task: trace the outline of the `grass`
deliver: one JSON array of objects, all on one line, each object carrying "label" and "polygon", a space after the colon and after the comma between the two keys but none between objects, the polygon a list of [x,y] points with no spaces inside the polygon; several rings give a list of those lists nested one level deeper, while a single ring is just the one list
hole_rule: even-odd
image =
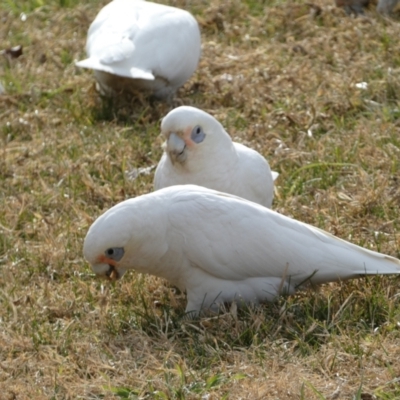
[{"label": "grass", "polygon": [[[105,1],[79,2],[72,0],[25,0],[0,4],[2,47],[23,45],[23,56],[17,59],[0,56],[0,80],[7,92],[0,96],[0,373],[0,399],[399,399],[400,280],[392,277],[377,277],[327,285],[255,309],[231,310],[222,315],[193,322],[184,317],[185,296],[158,278],[131,273],[113,286],[97,280],[82,257],[82,240],[94,218],[119,201],[151,191],[153,173],[130,180],[125,172],[156,165],[162,153],[158,122],[172,108],[181,104],[193,105],[213,113],[235,139],[260,151],[279,174],[274,207],[282,213],[324,229],[356,244],[400,257],[400,190],[399,87],[400,59],[398,18],[384,19],[370,9],[364,18],[348,18],[328,0],[318,0],[314,5],[279,1],[206,0],[195,2],[177,0],[169,4],[188,8],[201,23],[203,52],[199,68],[170,104],[124,99],[103,100],[94,90],[92,73],[77,69],[72,61],[83,58],[87,27]],[[368,82],[366,90],[355,87],[358,82]]]}]

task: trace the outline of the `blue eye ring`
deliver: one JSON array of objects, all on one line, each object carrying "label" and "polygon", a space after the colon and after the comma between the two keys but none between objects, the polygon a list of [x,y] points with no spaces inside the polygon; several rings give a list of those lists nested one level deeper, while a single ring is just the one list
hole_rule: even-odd
[{"label": "blue eye ring", "polygon": [[204,141],[206,135],[201,126],[198,125],[194,127],[191,133],[191,140],[198,144]]},{"label": "blue eye ring", "polygon": [[120,261],[124,255],[124,249],[119,247],[111,247],[113,248],[109,248],[105,251],[105,255],[109,258],[116,261]]}]

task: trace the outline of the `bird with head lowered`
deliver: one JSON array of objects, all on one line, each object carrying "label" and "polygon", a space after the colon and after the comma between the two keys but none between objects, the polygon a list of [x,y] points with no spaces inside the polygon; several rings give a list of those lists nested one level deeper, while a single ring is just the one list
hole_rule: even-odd
[{"label": "bird with head lowered", "polygon": [[308,283],[316,284],[378,274],[400,274],[400,260],[390,256],[371,251],[345,241],[317,228],[284,216],[267,208],[241,198],[194,185],[182,185],[165,188],[158,191],[121,202],[107,211],[95,221],[88,231],[84,242],[83,253],[95,273],[113,279],[119,279],[130,269],[164,278],[187,293],[187,311],[197,315],[203,310],[217,311],[222,304],[234,301],[255,304],[276,299],[282,293],[293,293]]}]

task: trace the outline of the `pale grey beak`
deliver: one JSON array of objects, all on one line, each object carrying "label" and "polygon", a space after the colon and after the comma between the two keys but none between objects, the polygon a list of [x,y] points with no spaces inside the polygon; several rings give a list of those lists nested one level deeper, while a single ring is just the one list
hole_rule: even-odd
[{"label": "pale grey beak", "polygon": [[167,141],[167,151],[170,156],[172,162],[179,161],[177,162],[183,163],[186,159],[187,155],[185,149],[186,151],[186,145],[183,139],[179,137],[176,133],[172,132],[169,136],[168,140]]},{"label": "pale grey beak", "polygon": [[125,274],[126,270],[121,268],[117,269],[117,268],[111,265],[105,264],[95,264],[91,266],[93,271],[94,272],[99,276],[105,277],[109,280],[113,281],[118,280]]}]

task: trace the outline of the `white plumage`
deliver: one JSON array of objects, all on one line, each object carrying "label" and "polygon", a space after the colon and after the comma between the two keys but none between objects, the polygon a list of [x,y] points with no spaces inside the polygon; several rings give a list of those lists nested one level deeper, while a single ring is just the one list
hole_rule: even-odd
[{"label": "white plumage", "polygon": [[147,91],[159,98],[164,98],[171,95],[190,78],[197,67],[200,56],[201,46],[199,27],[195,19],[189,12],[176,8],[141,0],[114,0],[101,10],[89,28],[86,49],[88,58],[75,64],[80,67],[93,69],[101,91],[107,94],[123,91]]},{"label": "white plumage", "polygon": [[198,313],[203,309],[217,309],[220,304],[234,300],[256,303],[273,300],[282,292],[291,293],[306,282],[320,283],[354,278],[367,274],[400,274],[400,260],[351,244],[317,228],[289,218],[254,203],[231,195],[192,185],[182,185],[167,188],[123,202],[113,207],[97,219],[89,230],[85,239],[83,252],[96,274],[118,279],[129,269],[158,276],[166,279],[186,292],[188,301],[186,311]]},{"label": "white plumage", "polygon": [[271,207],[274,193],[274,181],[278,175],[276,172],[271,172],[268,162],[257,152],[241,144],[232,142],[231,138],[220,123],[213,117],[207,113],[194,107],[182,106],[173,110],[162,119],[161,132],[166,137],[165,151],[157,167],[154,180],[155,190],[174,185],[193,184],[236,195],[267,207]]}]

